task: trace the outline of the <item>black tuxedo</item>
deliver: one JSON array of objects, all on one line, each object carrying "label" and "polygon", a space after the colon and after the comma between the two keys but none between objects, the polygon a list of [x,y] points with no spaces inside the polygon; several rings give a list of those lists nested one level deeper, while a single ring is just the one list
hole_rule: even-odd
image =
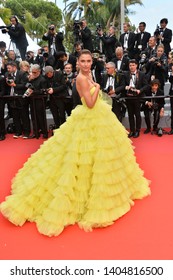
[{"label": "black tuxedo", "polygon": [[110,61],[112,59],[113,55],[115,52],[115,51],[117,40],[115,35],[109,36],[108,36],[102,35],[104,36],[100,36],[100,40],[101,39],[103,43],[103,47],[105,55],[107,59],[107,61]]},{"label": "black tuxedo", "polygon": [[147,32],[143,32],[141,33],[142,32],[136,34],[135,50],[136,54],[135,56],[136,60],[140,61],[138,60],[140,60],[140,56],[141,52],[143,52],[147,47],[149,39],[151,36],[151,34]]},{"label": "black tuxedo", "polygon": [[[123,71],[128,71],[129,69],[129,58],[127,56],[123,56],[121,62],[120,69],[118,70]],[[110,60],[115,63],[115,67],[117,70],[118,58],[116,56]]]},{"label": "black tuxedo", "polygon": [[167,28],[164,29],[166,30],[164,30],[162,35],[163,39],[161,42],[164,46],[164,51],[168,57],[168,54],[171,50],[171,48],[170,44],[172,40],[172,30]]},{"label": "black tuxedo", "polygon": [[[103,74],[102,82],[101,86],[102,90],[108,93],[109,93],[109,88],[113,83],[113,87],[115,91],[116,96],[112,98],[112,110],[115,114],[119,120],[119,121],[123,121],[122,120],[124,113],[124,104],[119,99],[120,96],[121,98],[122,92],[124,89],[124,80],[122,76],[116,73],[113,77],[107,74]],[[113,78],[113,82],[112,84],[112,80]]]},{"label": "black tuxedo", "polygon": [[[135,81],[135,88],[140,90],[140,94],[137,94],[139,95],[132,97],[134,96],[129,95],[128,90],[127,92],[124,86],[124,89],[126,92],[126,95],[129,99],[126,100],[127,107],[129,120],[130,127],[130,131],[134,133],[137,131],[138,132],[140,131],[141,127],[141,111],[140,113],[141,105],[141,101],[140,97],[143,95],[144,95],[148,88],[148,83],[144,73],[140,71],[137,71]],[[131,71],[129,71],[124,74],[125,83],[125,87],[130,85],[130,81],[132,76],[130,72]]]},{"label": "black tuxedo", "polygon": [[55,40],[55,46],[56,52],[63,51],[65,52],[65,47],[63,45],[64,36],[62,32],[59,32],[57,33],[52,36],[52,35],[48,33],[49,34],[45,34],[42,36],[42,40],[48,41],[49,52],[50,50],[51,52],[51,47],[53,43],[53,40]]},{"label": "black tuxedo", "polygon": [[[145,102],[143,106],[144,113],[145,117],[145,121],[147,126],[147,129],[151,130],[151,122],[150,117],[152,111],[154,113],[154,117],[153,128],[155,130],[157,129],[160,118],[160,112],[161,108],[163,108],[165,103],[164,98],[147,98],[149,99],[145,99]],[[164,94],[163,90],[159,89],[158,90],[155,94],[152,93],[151,88],[146,92],[146,96],[152,96],[156,97],[157,96],[163,96]],[[147,102],[151,102],[153,103],[153,107],[151,108],[148,107]]]},{"label": "black tuxedo", "polygon": [[134,58],[135,52],[134,50],[135,42],[136,37],[134,32],[128,32],[127,48],[128,49],[124,49],[124,39],[126,35],[126,33],[121,34],[119,40],[120,43],[124,50],[128,52],[127,53],[129,57],[130,58]]},{"label": "black tuxedo", "polygon": [[[139,51],[144,51],[147,47],[148,42],[150,37],[151,37],[151,34],[148,32],[143,32],[143,34],[140,33],[142,32],[136,34],[136,49]],[[142,48],[139,48],[140,45]]]}]

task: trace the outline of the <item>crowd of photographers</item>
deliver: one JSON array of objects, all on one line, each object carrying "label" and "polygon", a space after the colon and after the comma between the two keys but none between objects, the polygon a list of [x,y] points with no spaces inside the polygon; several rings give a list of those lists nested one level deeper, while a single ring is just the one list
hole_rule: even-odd
[{"label": "crowd of photographers", "polygon": [[[101,89],[109,96],[112,101],[112,110],[121,122],[127,111],[129,122],[129,137],[136,138],[140,136],[141,126],[141,112],[143,110],[146,124],[145,134],[154,133],[162,137],[163,131],[159,126],[160,117],[164,115],[164,86],[166,81],[170,81],[171,128],[168,134],[173,134],[173,100],[171,97],[173,94],[173,58],[170,45],[172,38],[172,30],[167,28],[168,20],[163,18],[152,35],[145,30],[146,26],[145,22],[140,22],[137,32],[130,31],[130,26],[128,22],[123,25],[124,31],[117,40],[116,36],[116,30],[114,26],[110,26],[108,33],[103,32],[102,27],[98,24],[96,30],[96,35],[93,41],[93,36],[91,30],[87,27],[87,20],[75,21],[73,29],[75,38],[74,50],[73,53],[68,54],[65,49],[63,42],[64,37],[62,32],[57,32],[54,24],[50,25],[47,31],[42,38],[46,43],[45,46],[39,49],[36,56],[32,50],[26,51],[27,43],[25,31],[22,25],[18,21],[15,15],[11,19],[11,25],[4,27],[0,27],[4,33],[8,32],[13,43],[15,44],[16,50],[7,49],[5,42],[0,41],[0,140],[5,140],[7,132],[12,132],[15,139],[22,137],[25,139],[39,138],[41,136],[47,140],[48,136],[47,117],[46,110],[50,110],[53,118],[53,123],[51,129],[57,128],[66,121],[66,117],[70,115],[73,108],[80,103],[80,99],[76,90],[75,83],[75,79],[78,73],[78,66],[77,61],[78,55],[82,48],[89,49],[93,55],[93,60],[92,71],[93,79],[101,85]],[[12,122],[6,128],[6,120],[12,118]],[[8,115],[4,115],[5,108],[8,108]],[[153,113],[153,123],[151,123],[151,116]],[[20,55],[18,58],[18,51]]]}]

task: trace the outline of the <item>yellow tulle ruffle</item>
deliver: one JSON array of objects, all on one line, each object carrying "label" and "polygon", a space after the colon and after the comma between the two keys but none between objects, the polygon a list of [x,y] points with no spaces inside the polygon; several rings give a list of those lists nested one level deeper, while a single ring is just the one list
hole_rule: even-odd
[{"label": "yellow tulle ruffle", "polygon": [[143,172],[138,166],[131,143],[127,136],[127,132],[111,111],[111,107],[102,100],[98,100],[94,108],[90,109],[84,104],[77,107],[72,114],[60,128],[54,131],[54,136],[45,141],[36,153],[30,156],[28,160],[15,176],[12,182],[12,192],[0,206],[2,214],[6,217],[13,223],[21,226],[27,221],[34,221],[37,225],[38,230],[43,234],[50,236],[60,234],[66,226],[77,223],[82,228],[86,231],[90,231],[95,227],[104,227],[109,225],[129,211],[135,199],[141,199],[150,194],[149,181],[143,176]]}]

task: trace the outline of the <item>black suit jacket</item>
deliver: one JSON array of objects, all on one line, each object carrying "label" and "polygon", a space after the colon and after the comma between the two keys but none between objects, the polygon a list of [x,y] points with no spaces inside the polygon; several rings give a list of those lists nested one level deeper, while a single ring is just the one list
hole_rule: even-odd
[{"label": "black suit jacket", "polygon": [[163,41],[161,42],[164,46],[164,51],[166,54],[167,56],[168,54],[171,50],[170,44],[172,40],[172,30],[167,28],[164,30],[162,37],[163,35]]},{"label": "black suit jacket", "polygon": [[[164,98],[152,98],[154,99],[150,98],[146,98],[148,99],[145,99],[145,103],[147,101],[151,102],[152,101],[153,103],[157,103],[158,105],[158,109],[160,112],[160,109],[164,107],[165,102]],[[155,94],[155,96],[163,96],[164,94],[163,90],[159,89],[158,90]],[[146,96],[152,96],[151,86],[147,92],[146,91]],[[144,106],[148,107],[147,105]]]},{"label": "black suit jacket", "polygon": [[[25,93],[26,87],[27,86],[25,86],[28,81],[28,74],[25,72],[17,70],[15,77],[13,77],[13,79],[16,85],[14,88],[14,93],[18,95],[23,95],[24,91]],[[10,96],[11,88],[6,82],[6,94]],[[8,73],[7,71],[5,74],[5,78],[7,78],[9,74]]]},{"label": "black suit jacket", "polygon": [[[124,71],[128,71],[129,69],[129,58],[127,56],[123,56],[122,59],[121,63],[120,70]],[[115,63],[115,67],[117,68],[117,66],[118,60],[116,56],[111,60],[111,61]]]},{"label": "black suit jacket", "polygon": [[[144,51],[147,47],[148,42],[150,37],[151,37],[151,34],[148,32],[144,32],[142,39],[141,38],[141,33],[137,33],[136,36],[136,49],[139,51]],[[143,48],[139,50],[139,45],[143,46],[141,47]]]},{"label": "black suit jacket", "polygon": [[[124,89],[125,85],[124,82],[124,80],[123,76],[116,73],[114,80],[114,86],[116,95],[117,94],[121,94]],[[101,88],[103,91],[107,89],[106,88],[107,82],[109,78],[109,76],[106,72],[105,74],[103,74],[101,86]]]},{"label": "black suit jacket", "polygon": [[61,70],[57,71],[54,71],[53,77],[52,78],[48,78],[46,75],[45,77],[47,84],[46,88],[53,88],[53,95],[50,95],[50,98],[54,96],[65,96],[67,92],[65,80],[64,76]]},{"label": "black suit jacket", "polygon": [[[144,72],[138,70],[137,73],[136,81],[135,86],[135,88],[140,90],[140,94],[138,96],[144,95],[147,90],[148,90],[149,86]],[[125,86],[129,86],[131,77],[131,75],[130,71],[128,71],[124,73],[125,85]],[[127,93],[127,92],[124,86],[124,92]]]},{"label": "black suit jacket", "polygon": [[93,52],[93,48],[92,37],[91,30],[86,26],[85,28],[81,30],[81,37],[83,45],[83,48],[86,49],[91,50],[89,51]]},{"label": "black suit jacket", "polygon": [[42,40],[48,41],[48,46],[50,51],[51,50],[51,46],[53,42],[53,38],[55,37],[55,42],[56,52],[63,51],[65,52],[65,47],[63,45],[64,36],[62,32],[59,32],[57,33],[53,36],[48,33],[49,34],[45,34],[42,36]]},{"label": "black suit jacket", "polygon": [[[135,52],[135,50],[134,49],[136,36],[134,32],[129,32],[128,41],[128,46],[126,51],[127,51],[129,58],[134,58]],[[124,33],[120,35],[119,42],[124,49],[124,38],[126,34],[127,33]]]},{"label": "black suit jacket", "polygon": [[16,46],[19,50],[19,52],[22,47],[26,47],[28,46],[28,42],[26,37],[26,33],[24,27],[19,23],[17,23],[13,29],[10,25],[10,27],[8,33],[9,34],[12,41],[15,42]]},{"label": "black suit jacket", "polygon": [[115,50],[116,44],[118,40],[117,40],[115,35],[111,36],[103,36],[105,35],[101,36],[100,38],[102,41],[104,45],[104,47],[103,45],[105,55],[107,59],[107,61],[110,61],[112,59],[113,55],[115,52]]}]

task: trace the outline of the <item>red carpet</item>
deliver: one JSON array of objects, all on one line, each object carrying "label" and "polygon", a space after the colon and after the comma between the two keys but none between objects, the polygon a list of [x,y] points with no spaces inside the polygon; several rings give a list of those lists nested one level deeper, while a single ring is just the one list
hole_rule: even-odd
[{"label": "red carpet", "polygon": [[[90,259],[99,260],[105,259],[110,260],[116,259],[123,260],[145,259],[150,260],[173,259],[173,224],[172,220],[173,210],[173,205],[172,201],[173,195],[173,184],[172,180],[173,166],[173,136],[165,135],[160,137],[153,135],[145,135],[142,133],[140,137],[133,140],[138,163],[145,172],[145,176],[152,181],[151,186],[151,196],[140,201],[136,201],[130,212],[120,219],[112,226],[102,229],[96,229],[91,232],[87,233],[79,229],[77,225],[66,228],[60,236],[51,238],[38,234],[35,224],[27,223],[22,227],[17,227],[8,222],[0,213],[0,259],[14,259],[31,259],[35,260],[39,259],[74,260],[86,260]],[[17,171],[24,163],[31,153],[35,152],[43,140],[39,139],[28,140],[18,139],[14,140],[11,135],[7,135],[7,140],[0,142],[0,203],[10,192],[10,181]]]}]

